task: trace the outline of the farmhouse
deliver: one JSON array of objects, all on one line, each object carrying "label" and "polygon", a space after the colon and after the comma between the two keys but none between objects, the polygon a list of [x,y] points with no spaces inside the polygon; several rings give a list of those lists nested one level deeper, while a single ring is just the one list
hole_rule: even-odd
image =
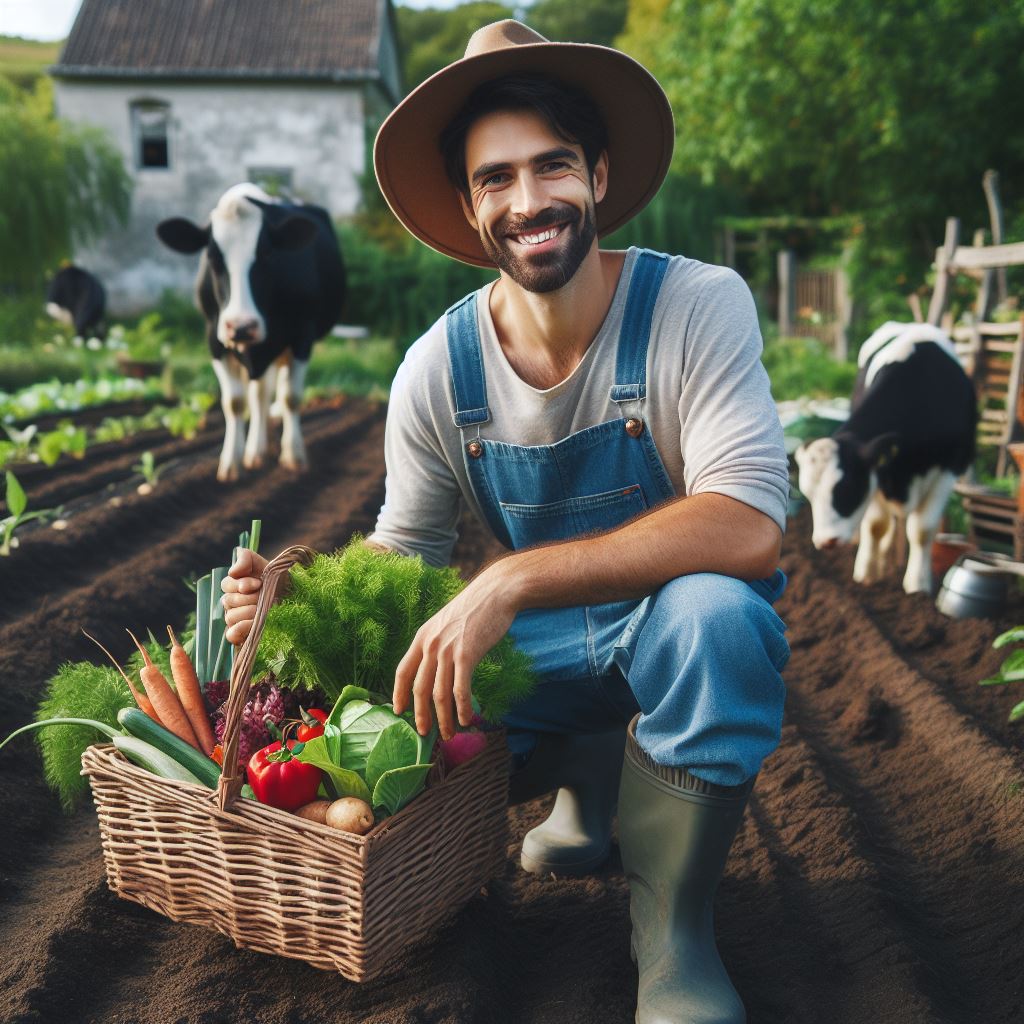
[{"label": "farmhouse", "polygon": [[75,253],[76,261],[100,276],[114,314],[135,311],[155,301],[164,289],[190,291],[195,269],[159,244],[153,229],[161,219],[179,214],[202,221],[228,187],[245,179],[325,207],[336,217],[356,210],[375,128],[402,96],[394,16],[389,0],[119,0],[84,0],[58,63],[52,69],[57,115],[73,123],[103,128],[121,152],[134,181],[131,219],[127,228]]}]

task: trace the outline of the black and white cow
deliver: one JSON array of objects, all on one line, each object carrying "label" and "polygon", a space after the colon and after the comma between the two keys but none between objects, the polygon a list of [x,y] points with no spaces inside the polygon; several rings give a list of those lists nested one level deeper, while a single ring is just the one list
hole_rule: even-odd
[{"label": "black and white cow", "polygon": [[46,300],[46,311],[54,319],[73,327],[77,335],[84,337],[98,332],[105,313],[106,294],[102,284],[93,274],[73,264],[61,268],[54,276],[49,285]]},{"label": "black and white cow", "polygon": [[[203,251],[196,284],[197,302],[206,319],[208,341],[220,389],[226,428],[217,474],[219,481],[237,480],[241,467],[260,467],[266,454],[269,412],[273,398],[283,410],[280,464],[291,469],[305,468],[306,458],[299,417],[306,370],[314,341],[327,333],[339,318],[345,293],[345,269],[328,212],[318,207],[280,202],[249,182],[231,187],[219,200],[205,228],[183,218],[166,219],[157,226],[158,238],[171,249],[187,254]],[[248,436],[243,437],[242,422],[248,391],[249,422]]]},{"label": "black and white cow", "polygon": [[854,581],[871,582],[882,577],[895,536],[898,516],[905,517],[910,554],[902,586],[907,593],[931,591],[931,545],[956,478],[973,462],[977,416],[975,394],[947,334],[932,325],[888,322],[862,345],[850,417],[831,437],[816,440],[798,449],[795,456],[799,469],[799,488],[811,504],[813,520],[812,541],[818,550],[851,541],[860,521],[860,540],[854,566]]}]

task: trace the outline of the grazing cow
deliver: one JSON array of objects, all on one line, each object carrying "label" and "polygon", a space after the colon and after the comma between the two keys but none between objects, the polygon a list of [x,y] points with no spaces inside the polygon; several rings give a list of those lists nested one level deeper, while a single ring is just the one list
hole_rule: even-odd
[{"label": "grazing cow", "polygon": [[101,282],[91,273],[74,265],[68,265],[61,268],[51,280],[46,297],[46,312],[54,319],[74,328],[76,335],[84,337],[98,332],[105,313],[106,294]]},{"label": "grazing cow", "polygon": [[888,323],[875,332],[861,348],[850,417],[830,438],[818,439],[798,449],[795,456],[799,469],[799,487],[812,506],[814,546],[819,549],[850,542],[860,520],[860,540],[854,568],[854,581],[871,582],[882,577],[900,516],[905,517],[910,554],[902,586],[907,593],[931,591],[931,545],[956,478],[973,462],[977,416],[975,394],[947,335],[933,325]]},{"label": "grazing cow", "polygon": [[[203,250],[196,285],[197,302],[206,319],[208,341],[220,389],[226,428],[217,476],[222,482],[238,479],[241,466],[260,467],[266,454],[269,412],[272,397],[283,411],[280,465],[302,470],[307,465],[299,417],[305,374],[314,341],[326,334],[339,318],[345,291],[345,270],[329,214],[319,207],[279,202],[254,185],[245,182],[229,189],[219,200],[205,228],[183,218],[166,219],[156,227],[160,240],[174,251],[189,254]],[[242,421],[248,390],[249,433],[243,440]]]}]

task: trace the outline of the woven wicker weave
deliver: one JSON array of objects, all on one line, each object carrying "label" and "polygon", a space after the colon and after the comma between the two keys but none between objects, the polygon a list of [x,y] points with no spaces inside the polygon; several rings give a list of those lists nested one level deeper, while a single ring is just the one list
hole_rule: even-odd
[{"label": "woven wicker weave", "polygon": [[[376,976],[399,951],[429,934],[454,913],[499,870],[506,852],[507,752],[502,733],[492,733],[483,753],[445,775],[436,764],[425,791],[397,814],[385,819],[364,837],[341,832],[252,801],[234,799],[242,779],[223,778],[216,794],[197,785],[161,779],[127,762],[111,745],[88,747],[81,760],[96,802],[108,884],[114,892],[174,919],[214,928],[242,947],[299,959],[359,982]],[[234,666],[225,734],[225,765],[234,763],[244,697],[265,615],[289,566],[312,555],[308,549],[292,548],[268,565],[252,631]]]}]

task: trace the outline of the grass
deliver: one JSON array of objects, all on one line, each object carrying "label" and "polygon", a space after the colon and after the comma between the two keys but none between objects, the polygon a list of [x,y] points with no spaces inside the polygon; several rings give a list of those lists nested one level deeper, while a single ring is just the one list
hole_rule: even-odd
[{"label": "grass", "polygon": [[43,75],[48,67],[56,63],[63,41],[47,42],[26,39],[16,36],[0,35],[0,74],[4,75],[20,87],[30,88],[36,79]]}]

